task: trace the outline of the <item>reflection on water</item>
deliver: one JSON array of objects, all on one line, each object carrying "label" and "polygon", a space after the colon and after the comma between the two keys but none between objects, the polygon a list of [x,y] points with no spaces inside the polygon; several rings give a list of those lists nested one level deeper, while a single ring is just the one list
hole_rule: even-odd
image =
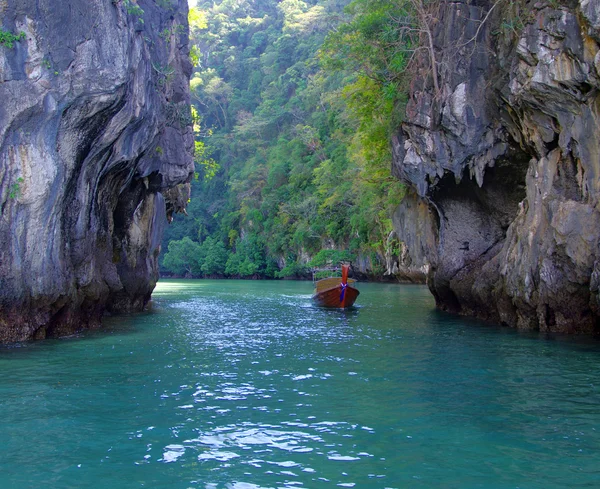
[{"label": "reflection on water", "polygon": [[600,349],[597,344],[565,339],[556,341],[442,314],[436,310],[425,287],[362,284],[358,307],[347,312],[313,308],[310,302],[311,283],[214,281],[162,281],[155,292],[151,313],[108,319],[104,329],[68,339],[22,344],[0,349],[0,440],[0,488],[220,488],[314,488],[337,487],[376,488],[553,488],[598,487],[600,480]]}]

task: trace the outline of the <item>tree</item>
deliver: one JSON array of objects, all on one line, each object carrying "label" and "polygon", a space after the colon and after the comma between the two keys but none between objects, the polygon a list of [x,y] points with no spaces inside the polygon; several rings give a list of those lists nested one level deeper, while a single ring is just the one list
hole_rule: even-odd
[{"label": "tree", "polygon": [[[400,118],[403,101],[403,74],[415,35],[399,27],[398,17],[411,9],[398,1],[354,0],[345,14],[341,12],[347,0],[266,0],[259,2],[247,0],[199,1],[199,9],[205,14],[206,28],[194,29],[194,41],[201,50],[201,59],[192,80],[193,100],[204,130],[196,142],[199,179],[192,181],[192,199],[187,211],[191,216],[175,221],[167,233],[177,240],[187,235],[202,243],[204,274],[211,274],[222,268],[223,248],[227,254],[223,273],[236,277],[274,276],[278,264],[285,264],[284,275],[304,274],[306,261],[325,248],[382,256],[390,251],[385,236],[391,229],[391,213],[402,195],[402,187],[391,175],[390,131]],[[218,260],[209,259],[213,245]],[[326,40],[327,31],[335,27]]]},{"label": "tree", "polygon": [[202,253],[200,245],[196,242],[191,240],[187,235],[183,239],[169,242],[168,250],[163,260],[163,266],[166,271],[179,275],[198,275],[202,272],[200,262],[201,264]]},{"label": "tree", "polygon": [[202,245],[202,252],[204,259],[201,268],[202,272],[206,275],[223,275],[225,272],[228,255],[223,242],[218,239],[209,236]]}]

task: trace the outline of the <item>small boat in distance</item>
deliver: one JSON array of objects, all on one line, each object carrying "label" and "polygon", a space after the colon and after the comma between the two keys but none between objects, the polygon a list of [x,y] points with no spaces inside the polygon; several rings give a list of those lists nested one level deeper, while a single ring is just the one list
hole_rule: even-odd
[{"label": "small boat in distance", "polygon": [[356,281],[348,278],[349,265],[345,264],[342,267],[342,277],[331,277],[320,280],[315,283],[315,290],[312,299],[318,306],[333,308],[347,308],[352,306],[359,294],[359,290],[352,286]]}]

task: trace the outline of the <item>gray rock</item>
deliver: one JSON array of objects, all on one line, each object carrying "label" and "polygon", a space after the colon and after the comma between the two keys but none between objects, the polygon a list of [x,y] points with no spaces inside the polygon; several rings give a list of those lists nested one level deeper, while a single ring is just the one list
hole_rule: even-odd
[{"label": "gray rock", "polygon": [[174,0],[159,3],[149,0],[73,0],[62,2],[47,0],[5,0],[0,3],[3,29],[27,34],[11,48],[0,47],[0,321],[0,342],[69,334],[82,328],[98,326],[104,312],[138,311],[146,305],[158,277],[157,262],[160,240],[168,215],[185,207],[193,168],[193,136],[190,118],[188,84],[191,68],[187,53],[187,0]]},{"label": "gray rock", "polygon": [[[394,173],[415,190],[400,210],[403,220],[394,219],[397,235],[407,243],[410,253],[430,266],[428,283],[440,308],[525,329],[575,333],[598,333],[600,238],[600,81],[598,69],[600,31],[598,2],[584,0],[555,9],[542,5],[516,19],[525,24],[521,30],[502,30],[507,15],[500,6],[481,24],[493,2],[478,2],[479,8],[453,2],[442,7],[440,26],[452,19],[453,33],[438,27],[435,36],[440,59],[446,60],[439,67],[441,93],[433,94],[428,58],[421,58],[413,86],[430,87],[412,91],[405,121],[393,140]],[[415,232],[415,226],[405,223],[420,221],[426,229]],[[474,25],[480,26],[477,39],[470,41]],[[426,204],[431,217],[418,208]]]}]

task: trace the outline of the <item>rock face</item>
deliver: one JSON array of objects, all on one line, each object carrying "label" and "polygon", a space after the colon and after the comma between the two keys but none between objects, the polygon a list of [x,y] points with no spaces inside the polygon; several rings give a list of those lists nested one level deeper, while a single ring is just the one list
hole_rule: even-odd
[{"label": "rock face", "polygon": [[393,140],[395,174],[410,186],[409,195],[395,216],[396,231],[417,259],[426,259],[430,265],[428,283],[440,308],[525,329],[574,333],[598,333],[600,301],[600,2],[587,0],[569,2],[530,3],[477,1],[443,3],[436,14],[441,21],[433,26],[439,90],[434,89],[430,58],[421,57],[412,85],[404,123]]},{"label": "rock face", "polygon": [[193,170],[193,138],[188,86],[192,67],[188,58],[187,0],[73,0],[58,2],[51,0],[0,0],[2,30],[23,35],[11,46],[0,46],[0,342],[69,334],[82,328],[97,326],[103,313],[141,310],[148,300],[158,277],[157,258],[163,229],[169,214],[184,208],[189,196],[189,183]]}]

